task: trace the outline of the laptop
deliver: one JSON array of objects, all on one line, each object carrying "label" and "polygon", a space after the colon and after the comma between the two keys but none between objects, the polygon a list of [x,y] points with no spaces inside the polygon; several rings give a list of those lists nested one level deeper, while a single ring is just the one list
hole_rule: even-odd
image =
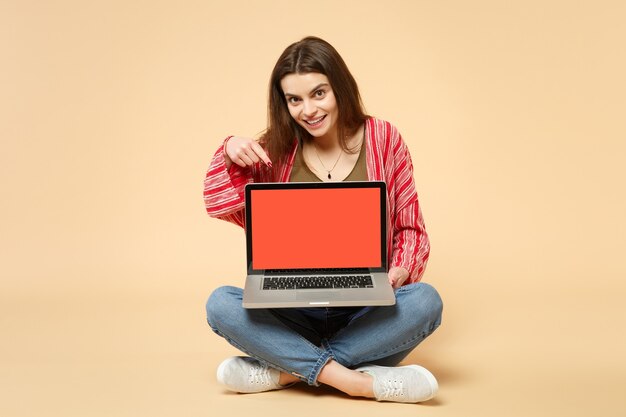
[{"label": "laptop", "polygon": [[244,290],[243,308],[325,307],[395,305],[395,296],[387,276],[386,219],[386,183],[364,182],[268,183],[247,183],[245,190],[247,262],[247,277]]}]

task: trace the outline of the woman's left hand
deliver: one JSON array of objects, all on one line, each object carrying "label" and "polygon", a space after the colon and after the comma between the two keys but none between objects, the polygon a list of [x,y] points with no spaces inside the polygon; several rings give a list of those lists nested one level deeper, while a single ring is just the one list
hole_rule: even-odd
[{"label": "woman's left hand", "polygon": [[389,269],[388,275],[389,281],[393,288],[398,288],[403,285],[403,284],[409,276],[409,272],[405,268],[399,267],[393,267]]}]

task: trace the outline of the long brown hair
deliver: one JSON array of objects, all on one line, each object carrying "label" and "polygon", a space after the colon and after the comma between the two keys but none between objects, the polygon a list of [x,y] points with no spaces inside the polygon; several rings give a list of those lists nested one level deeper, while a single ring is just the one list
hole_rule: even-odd
[{"label": "long brown hair", "polygon": [[295,138],[301,141],[311,137],[309,133],[294,121],[289,112],[286,99],[280,83],[285,76],[296,73],[319,73],[327,76],[337,102],[338,110],[337,128],[341,147],[348,152],[347,139],[356,132],[368,117],[365,112],[357,84],[342,58],[332,45],[320,38],[309,36],[287,47],[277,61],[271,75],[269,87],[268,114],[268,127],[260,139],[272,160],[281,163],[289,155],[293,148]]}]

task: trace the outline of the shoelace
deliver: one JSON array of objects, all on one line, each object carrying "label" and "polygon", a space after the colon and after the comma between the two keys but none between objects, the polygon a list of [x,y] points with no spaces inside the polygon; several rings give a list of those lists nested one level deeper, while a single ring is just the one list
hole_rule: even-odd
[{"label": "shoelace", "polygon": [[271,381],[269,369],[268,367],[260,366],[252,366],[249,371],[249,383],[252,384],[270,385]]},{"label": "shoelace", "polygon": [[393,380],[389,379],[381,381],[382,389],[381,396],[386,399],[393,397],[404,397],[403,380]]}]

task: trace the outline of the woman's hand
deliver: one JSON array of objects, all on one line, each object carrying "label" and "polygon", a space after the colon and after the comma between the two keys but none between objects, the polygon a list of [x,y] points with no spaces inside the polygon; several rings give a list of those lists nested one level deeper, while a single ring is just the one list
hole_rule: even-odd
[{"label": "woman's hand", "polygon": [[409,272],[405,268],[399,267],[393,267],[389,269],[388,275],[389,281],[393,288],[400,288],[409,276]]},{"label": "woman's hand", "polygon": [[260,145],[253,139],[234,136],[227,140],[224,148],[224,152],[226,167],[229,168],[234,163],[242,167],[249,167],[261,161],[271,168],[272,164],[268,156]]}]

